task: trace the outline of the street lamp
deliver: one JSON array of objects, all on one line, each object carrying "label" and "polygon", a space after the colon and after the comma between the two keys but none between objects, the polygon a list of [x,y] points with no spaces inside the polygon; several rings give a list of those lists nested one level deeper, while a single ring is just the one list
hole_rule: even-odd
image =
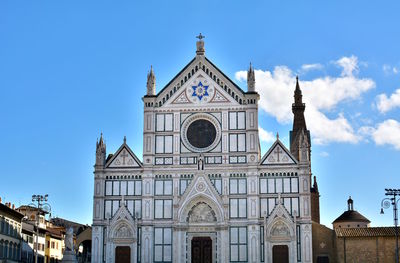
[{"label": "street lamp", "polygon": [[384,198],[381,202],[381,209],[380,213],[384,215],[384,209],[388,209],[392,204],[393,208],[393,212],[395,228],[396,246],[396,263],[399,263],[399,256],[398,235],[398,213],[397,204],[400,199],[400,197],[398,200],[397,196],[400,196],[400,189],[385,189],[386,193],[384,194],[391,197]]},{"label": "street lamp", "polygon": [[[51,206],[47,203],[48,199],[48,194],[43,195],[32,195],[32,203],[28,205],[37,208],[36,213],[36,240],[35,259],[35,263],[38,263],[38,249],[39,241],[38,243],[39,229],[39,215],[40,211],[44,211],[44,213],[47,213],[51,211]],[[36,202],[37,202],[37,204],[33,203]]]}]

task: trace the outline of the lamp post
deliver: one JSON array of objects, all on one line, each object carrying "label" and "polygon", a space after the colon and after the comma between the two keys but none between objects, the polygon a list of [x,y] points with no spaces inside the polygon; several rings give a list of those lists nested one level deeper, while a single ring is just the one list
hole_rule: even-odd
[{"label": "lamp post", "polygon": [[400,189],[385,189],[386,193],[384,194],[391,197],[384,198],[381,202],[381,214],[384,214],[384,209],[388,209],[392,204],[393,208],[393,214],[395,227],[396,247],[396,259],[395,263],[399,263],[399,255],[398,236],[399,236],[398,229],[398,210],[397,206],[400,199],[396,197],[400,195]]},{"label": "lamp post", "polygon": [[[38,248],[39,244],[38,240],[39,232],[39,215],[42,210],[46,213],[50,211],[51,211],[51,206],[47,203],[48,199],[48,194],[43,195],[32,195],[32,203],[28,205],[36,208],[36,239],[35,244],[36,242],[35,251],[35,263],[38,263]],[[34,203],[36,202],[37,204]]]}]

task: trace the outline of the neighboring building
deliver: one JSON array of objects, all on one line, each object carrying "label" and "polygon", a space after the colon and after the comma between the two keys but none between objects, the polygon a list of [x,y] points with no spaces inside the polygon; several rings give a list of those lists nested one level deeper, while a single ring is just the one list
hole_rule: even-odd
[{"label": "neighboring building", "polygon": [[322,225],[313,222],[312,232],[313,234],[313,262],[322,263],[336,262],[339,263],[354,262],[367,263],[371,262],[378,263],[391,263],[395,262],[395,227],[369,227],[370,221],[362,215],[353,209],[353,201],[350,196],[348,203],[348,210],[346,211],[333,222],[334,231]]},{"label": "neighboring building", "polygon": [[353,205],[353,201],[350,196],[347,202],[348,204],[348,210],[346,211],[336,219],[334,220],[332,224],[334,229],[341,228],[362,228],[369,227],[370,225],[370,221],[358,212],[354,210]]},{"label": "neighboring building", "polygon": [[46,230],[46,247],[45,251],[46,263],[53,263],[61,261],[63,257],[64,235],[65,231],[64,228],[56,227],[49,223]]},{"label": "neighboring building", "polygon": [[82,263],[91,262],[91,257],[92,237],[92,229],[91,227],[87,227],[82,231],[77,234],[76,238],[76,242],[75,242],[77,250],[77,258],[79,263]]},{"label": "neighboring building", "polygon": [[21,256],[21,261],[25,263],[33,263],[35,260],[35,256],[33,248],[34,248],[35,237],[36,237],[35,229],[34,225],[23,221],[22,224],[22,239],[23,237]]},{"label": "neighboring building", "polygon": [[248,72],[246,93],[205,57],[204,43],[200,34],[195,57],[156,95],[154,72],[152,68],[147,78],[147,94],[143,97],[144,107],[143,142],[143,162],[135,155],[128,145],[125,138],[120,148],[106,158],[106,146],[102,135],[96,145],[96,159],[94,173],[94,190],[92,240],[92,263],[108,262],[312,262],[312,220],[319,223],[319,194],[316,182],[311,187],[311,143],[304,116],[305,107],[298,80],[296,84],[292,109],[294,116],[293,128],[290,134],[290,150],[277,138],[265,155],[260,152],[258,124],[258,105],[259,95],[255,89],[255,74],[251,64]]},{"label": "neighboring building", "polygon": [[21,254],[22,236],[21,238],[22,221],[23,215],[14,209],[15,207],[10,203],[2,204],[0,199],[0,262],[19,262],[21,259]]},{"label": "neighboring building", "polygon": [[337,263],[356,262],[361,262],[366,263],[370,262],[389,263],[395,262],[395,227],[369,227],[365,228],[337,228],[334,230],[336,235]]},{"label": "neighboring building", "polygon": [[[49,263],[45,261],[46,239],[47,226],[45,217],[46,211],[37,208],[32,206],[23,205],[15,209],[25,216],[24,217],[23,232],[26,236],[22,248],[22,253],[24,262],[29,262],[31,253],[33,253],[33,261],[35,261],[36,251],[38,255],[38,263]],[[32,234],[33,243],[30,243],[30,234]]]}]

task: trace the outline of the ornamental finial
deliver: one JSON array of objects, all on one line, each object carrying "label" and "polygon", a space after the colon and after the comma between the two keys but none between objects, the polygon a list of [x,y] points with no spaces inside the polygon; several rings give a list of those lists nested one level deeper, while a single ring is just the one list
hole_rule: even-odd
[{"label": "ornamental finial", "polygon": [[198,36],[195,37],[198,38],[201,42],[203,38],[205,38],[205,36],[204,36],[200,33]]},{"label": "ornamental finial", "polygon": [[195,37],[199,39],[196,43],[197,51],[196,49],[196,54],[201,56],[205,54],[204,43],[203,38],[205,38],[205,35],[204,37],[201,33]]}]

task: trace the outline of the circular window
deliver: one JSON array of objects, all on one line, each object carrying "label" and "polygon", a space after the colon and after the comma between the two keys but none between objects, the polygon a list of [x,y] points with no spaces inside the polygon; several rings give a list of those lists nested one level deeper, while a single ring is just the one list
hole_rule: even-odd
[{"label": "circular window", "polygon": [[181,137],[184,144],[188,149],[194,152],[206,152],[211,150],[216,147],[220,140],[221,132],[220,125],[217,119],[213,116],[209,114],[200,113],[198,114],[194,114],[186,119],[183,123],[181,133]]},{"label": "circular window", "polygon": [[190,144],[198,148],[204,148],[210,146],[214,141],[216,137],[216,130],[214,126],[210,121],[202,119],[194,121],[189,125],[189,126],[187,130],[187,138]]}]

